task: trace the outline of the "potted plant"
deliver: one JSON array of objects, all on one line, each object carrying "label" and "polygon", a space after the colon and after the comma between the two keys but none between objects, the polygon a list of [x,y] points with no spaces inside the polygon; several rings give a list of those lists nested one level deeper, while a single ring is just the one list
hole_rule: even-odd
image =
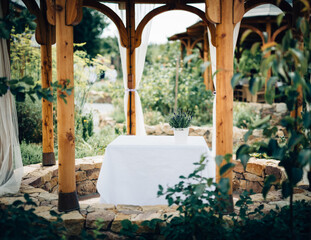
[{"label": "potted plant", "polygon": [[184,112],[180,109],[178,109],[178,111],[173,113],[169,118],[169,124],[174,130],[174,134],[176,143],[186,143],[189,132],[189,127],[193,116],[193,112],[189,111]]}]

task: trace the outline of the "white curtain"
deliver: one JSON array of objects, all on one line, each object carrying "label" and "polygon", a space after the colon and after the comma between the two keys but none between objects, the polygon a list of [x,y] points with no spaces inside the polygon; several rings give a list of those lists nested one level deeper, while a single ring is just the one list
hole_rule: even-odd
[{"label": "white curtain", "polygon": [[[216,47],[212,45],[211,40],[211,32],[210,34],[209,28],[207,28],[208,34],[209,43],[210,53],[210,57],[213,77],[214,88],[216,89],[217,74],[213,75],[216,71]],[[212,155],[215,159],[216,153],[216,96],[214,97],[213,106],[213,124],[212,143]],[[237,41],[239,32],[241,22],[237,23],[234,29],[233,36],[233,55]]]},{"label": "white curtain", "polygon": [[[18,192],[23,174],[23,168],[18,137],[18,126],[16,108],[14,100],[12,95],[9,90],[7,93],[0,98],[0,196],[5,194]],[[0,41],[0,77],[5,77],[10,80],[10,65],[7,44],[6,40],[1,38]],[[3,18],[2,7],[0,3],[0,18]]]},{"label": "white curtain", "polygon": [[[140,98],[138,92],[140,83],[142,78],[145,60],[149,38],[151,26],[151,20],[145,27],[142,35],[142,39],[141,44],[136,50],[136,74],[135,78],[136,84],[136,88],[133,92],[135,95],[136,124],[136,135],[140,136],[147,135],[145,130],[143,113]],[[125,91],[124,100],[124,106],[125,116],[127,116],[127,110],[129,90],[127,84],[127,77],[126,54],[126,48],[122,47],[120,43],[119,37],[119,46],[122,66],[124,87]],[[154,8],[154,4],[135,4],[135,22],[136,28],[145,15]],[[124,10],[118,10],[115,12],[119,12],[119,15],[125,24],[126,15]],[[120,36],[117,34],[118,37]]]}]

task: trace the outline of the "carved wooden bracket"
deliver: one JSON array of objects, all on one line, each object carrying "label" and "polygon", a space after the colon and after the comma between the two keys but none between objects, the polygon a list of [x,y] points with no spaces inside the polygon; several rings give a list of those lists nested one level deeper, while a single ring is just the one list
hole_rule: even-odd
[{"label": "carved wooden bracket", "polygon": [[233,15],[233,23],[235,24],[241,21],[244,15],[245,11],[244,4],[244,0],[234,0]]},{"label": "carved wooden bracket", "polygon": [[209,21],[215,24],[216,23],[221,23],[221,0],[205,0],[206,2],[206,16]]},{"label": "carved wooden bracket", "polygon": [[81,22],[83,15],[82,6],[83,8],[83,0],[66,0],[66,7],[65,5],[66,11],[66,25],[77,25]]},{"label": "carved wooden bracket", "polygon": [[46,0],[47,10],[47,19],[50,24],[54,26],[56,25],[56,13],[55,4],[55,0]]}]

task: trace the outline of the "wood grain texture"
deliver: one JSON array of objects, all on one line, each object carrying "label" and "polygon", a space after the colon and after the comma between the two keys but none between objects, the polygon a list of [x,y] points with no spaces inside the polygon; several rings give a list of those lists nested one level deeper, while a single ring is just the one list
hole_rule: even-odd
[{"label": "wood grain texture", "polygon": [[[206,16],[209,21],[213,23],[220,23],[222,19],[221,16],[222,13],[221,10],[222,5],[221,7],[222,0],[206,0]],[[227,0],[231,2],[233,0]],[[230,15],[232,16],[231,13]]]},{"label": "wood grain texture", "polygon": [[[221,23],[216,25],[216,43],[217,69],[216,100],[216,155],[221,155],[232,154],[233,148],[233,90],[231,86],[231,79],[233,75],[233,37],[234,25],[232,18],[233,1],[221,0],[221,17],[222,15]],[[232,171],[228,171],[222,176],[228,178],[232,182]],[[216,173],[216,181],[220,181],[219,170],[217,166]],[[229,193],[230,195],[232,192],[232,184]]]},{"label": "wood grain texture", "polygon": [[[59,96],[61,92],[59,88],[57,94],[57,111],[58,133],[58,150],[59,170],[58,168],[59,176],[59,193],[71,193],[76,190],[75,175],[75,137],[74,114],[74,90],[70,96],[66,96],[66,104]],[[57,57],[57,77],[58,83],[63,85],[65,81],[69,80],[70,82],[69,86],[74,87],[73,68],[73,26],[66,26],[65,21],[65,1],[61,0],[56,0],[56,35]]]},{"label": "wood grain texture", "polygon": [[233,23],[235,24],[241,21],[244,15],[245,11],[244,4],[244,0],[234,0],[233,17]]},{"label": "wood grain texture", "polygon": [[[128,85],[128,89],[136,89],[136,73],[135,56],[136,58],[135,49],[136,34],[135,29],[135,7],[133,1],[129,0],[126,6],[126,25],[128,41],[128,45],[126,50],[127,56],[127,63]],[[129,93],[127,113],[127,135],[136,135],[136,117],[135,96],[135,92],[130,91]]]},{"label": "wood grain texture", "polygon": [[73,26],[77,25],[81,22],[83,15],[82,7],[83,5],[83,0],[66,0],[66,25],[73,25]]},{"label": "wood grain texture", "polygon": [[[207,91],[208,90],[214,91],[214,87],[212,77],[211,63],[205,70],[203,74],[204,83],[206,87]],[[208,37],[207,32],[207,30],[204,31],[203,40],[203,58],[204,62],[210,62],[209,45]]]},{"label": "wood grain texture", "polygon": [[54,26],[55,26],[56,22],[56,13],[55,4],[55,0],[46,0],[47,10],[47,19],[50,24]]}]

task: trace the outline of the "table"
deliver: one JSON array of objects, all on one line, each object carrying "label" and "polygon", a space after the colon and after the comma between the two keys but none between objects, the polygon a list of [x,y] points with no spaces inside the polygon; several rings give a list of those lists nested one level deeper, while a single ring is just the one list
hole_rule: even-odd
[{"label": "table", "polygon": [[195,169],[194,162],[198,162],[203,154],[207,156],[209,160],[206,168],[203,173],[203,176],[208,177],[215,178],[216,169],[215,162],[211,160],[210,152],[206,143],[203,137],[199,137],[189,136],[186,144],[176,144],[173,136],[120,136],[107,146],[97,184],[97,189],[100,195],[100,202],[112,204],[149,205],[167,204],[167,200],[163,197],[157,198],[158,185],[161,184],[165,190],[167,186],[172,186],[180,181],[179,176],[182,175],[187,176]]}]

